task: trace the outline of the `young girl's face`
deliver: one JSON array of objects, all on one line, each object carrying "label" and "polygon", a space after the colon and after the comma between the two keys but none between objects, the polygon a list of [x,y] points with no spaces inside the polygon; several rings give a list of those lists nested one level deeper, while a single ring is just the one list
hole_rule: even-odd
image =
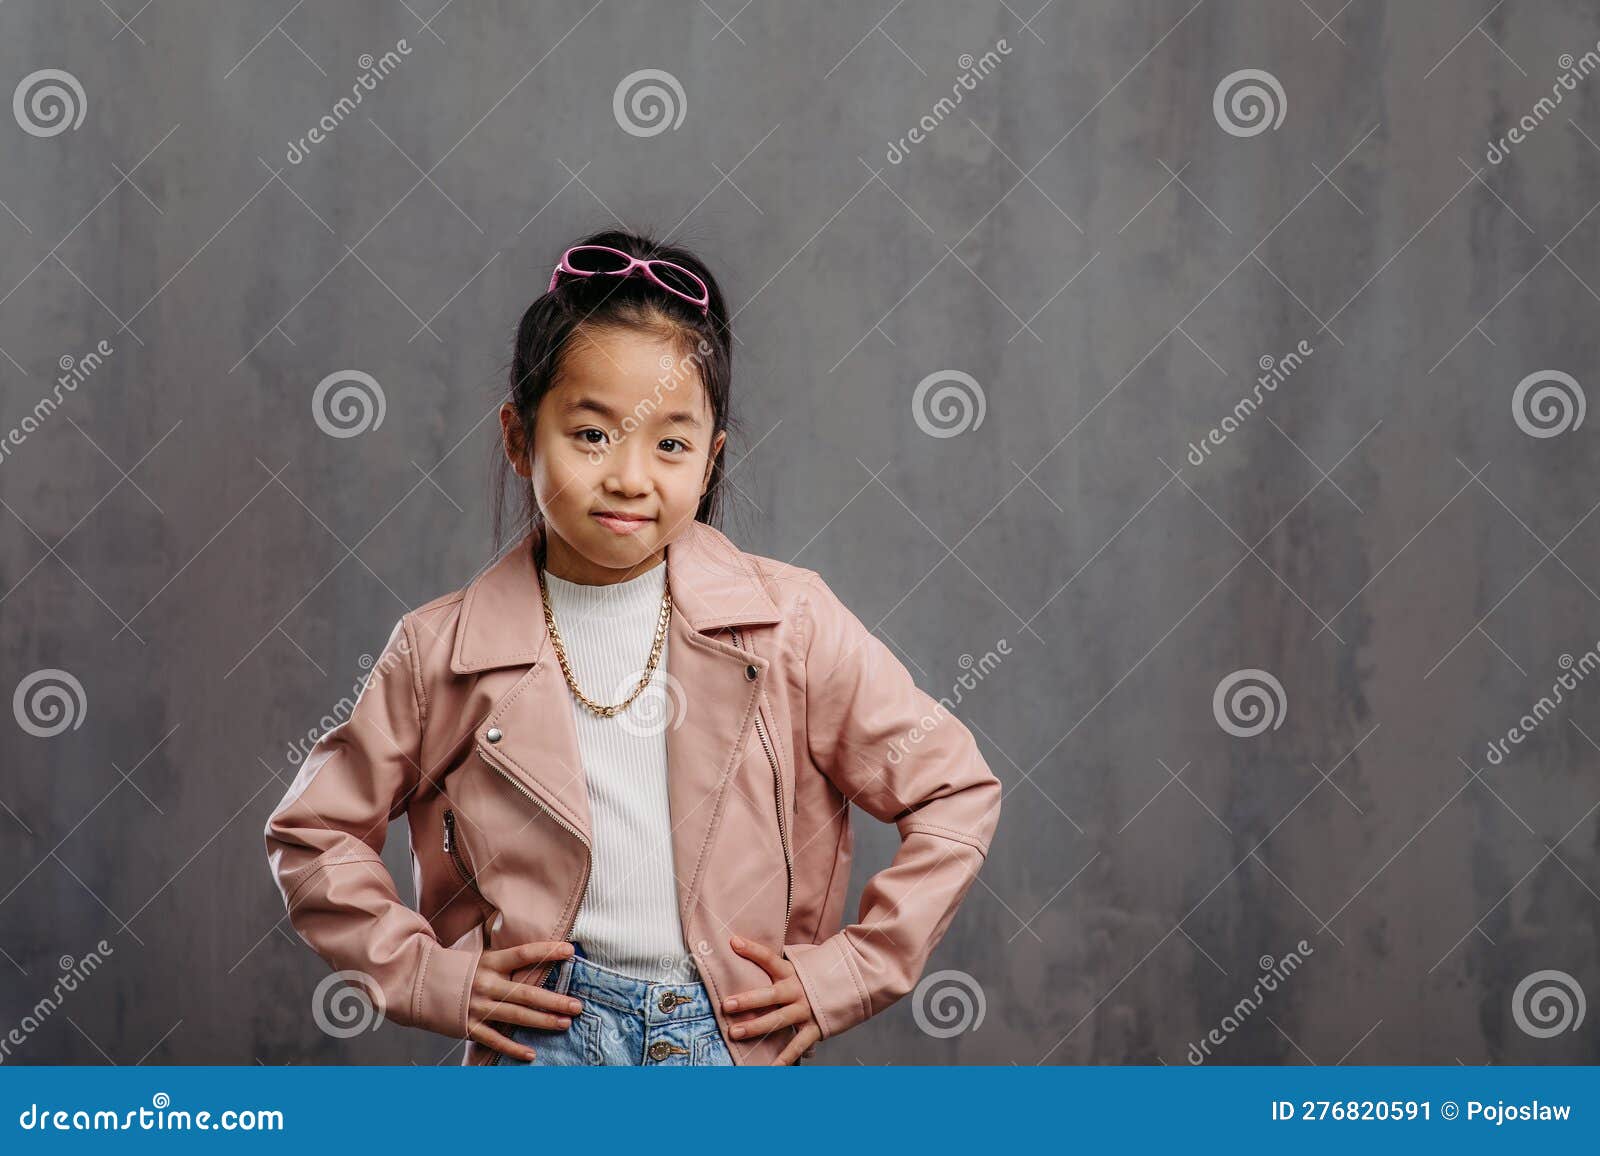
[{"label": "young girl's face", "polygon": [[555,576],[587,584],[612,584],[639,575],[665,559],[665,547],[695,515],[727,433],[714,430],[714,414],[696,368],[682,357],[674,343],[630,329],[577,330],[564,353],[558,383],[539,401],[530,455],[513,404],[502,405],[501,418],[507,451],[519,475],[530,479],[547,530],[546,569]]}]

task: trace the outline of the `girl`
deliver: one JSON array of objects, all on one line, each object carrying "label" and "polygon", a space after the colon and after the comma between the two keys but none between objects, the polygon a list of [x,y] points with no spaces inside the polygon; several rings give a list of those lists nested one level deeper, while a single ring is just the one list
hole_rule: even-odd
[{"label": "girl", "polygon": [[[725,302],[713,274],[689,251],[626,232],[601,232],[567,250],[519,324],[500,438],[523,501],[517,543],[468,586],[402,616],[347,719],[319,739],[265,829],[269,859],[294,928],[332,966],[355,976],[387,1019],[467,1040],[465,1064],[791,1064],[912,989],[986,857],[1002,792],[966,727],[934,701],[814,571],[742,551],[717,529],[730,405],[732,344]],[[897,828],[902,841],[892,864],[867,881],[856,922],[840,928],[852,854],[849,802]],[[408,820],[418,909],[403,904],[380,856],[389,820]]]}]

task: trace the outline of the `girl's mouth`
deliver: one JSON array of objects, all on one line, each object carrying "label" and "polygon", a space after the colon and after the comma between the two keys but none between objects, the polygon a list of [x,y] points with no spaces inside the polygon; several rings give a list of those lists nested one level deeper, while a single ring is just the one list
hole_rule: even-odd
[{"label": "girl's mouth", "polygon": [[606,513],[593,513],[592,517],[608,529],[617,534],[629,534],[634,533],[655,520],[651,518],[629,516]]}]

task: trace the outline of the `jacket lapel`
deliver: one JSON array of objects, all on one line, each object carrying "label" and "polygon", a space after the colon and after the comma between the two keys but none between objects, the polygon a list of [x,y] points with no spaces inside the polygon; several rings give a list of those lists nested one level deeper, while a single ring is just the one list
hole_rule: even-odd
[{"label": "jacket lapel", "polygon": [[[689,934],[692,897],[699,893],[699,875],[722,804],[722,797],[735,772],[753,722],[760,683],[768,662],[693,630],[683,618],[674,613],[668,653],[669,695],[667,728],[668,790],[674,856],[685,930]],[[758,680],[748,678],[747,666],[757,667]]]},{"label": "jacket lapel", "polygon": [[[674,855],[686,935],[702,859],[721,809],[721,798],[746,743],[768,662],[711,635],[726,627],[776,623],[782,617],[748,559],[718,529],[693,521],[667,548],[668,580],[674,604],[669,626],[667,700],[659,714],[666,729]],[[593,849],[587,784],[578,749],[570,694],[549,640],[534,560],[539,531],[532,531],[466,589],[450,666],[459,675],[526,666],[526,671],[497,700],[476,731],[477,750]]]}]

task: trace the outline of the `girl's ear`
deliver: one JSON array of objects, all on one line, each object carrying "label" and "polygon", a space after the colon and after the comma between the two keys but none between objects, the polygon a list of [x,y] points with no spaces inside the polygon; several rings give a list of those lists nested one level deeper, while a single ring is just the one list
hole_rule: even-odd
[{"label": "girl's ear", "polygon": [[501,404],[499,416],[502,428],[502,438],[504,449],[515,471],[520,477],[527,478],[531,477],[531,465],[529,459],[529,449],[518,411],[512,403],[508,401]]},{"label": "girl's ear", "polygon": [[712,444],[702,482],[702,489],[700,493],[704,494],[709,484],[710,478],[718,456],[724,446],[727,435],[726,430],[721,430],[716,435]]}]

